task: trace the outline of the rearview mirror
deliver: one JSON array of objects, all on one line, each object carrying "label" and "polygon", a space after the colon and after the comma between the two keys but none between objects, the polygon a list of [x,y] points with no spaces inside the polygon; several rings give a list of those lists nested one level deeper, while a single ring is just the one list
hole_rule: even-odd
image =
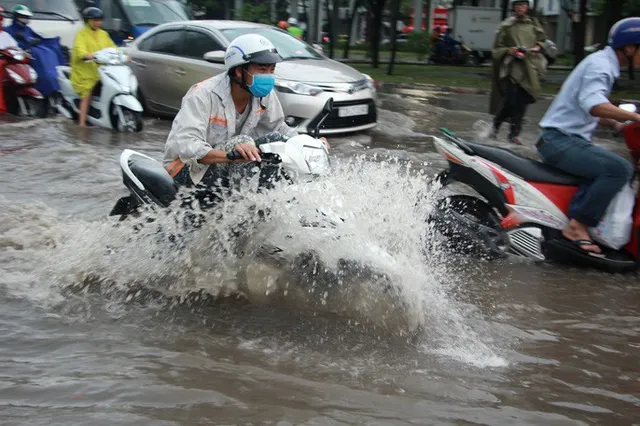
[{"label": "rearview mirror", "polygon": [[325,114],[329,114],[333,109],[333,102],[334,102],[333,98],[329,98],[326,102],[323,108],[323,113]]},{"label": "rearview mirror", "polygon": [[117,32],[118,32],[121,30],[122,26],[122,20],[119,18],[113,18],[112,21],[112,29]]},{"label": "rearview mirror", "polygon": [[224,63],[224,61],[225,51],[219,50],[215,51],[211,51],[207,52],[203,55],[203,57],[207,62],[218,63]]},{"label": "rearview mirror", "polygon": [[622,110],[634,113],[638,110],[635,104],[630,103],[626,103],[624,104],[620,104],[619,107]]}]

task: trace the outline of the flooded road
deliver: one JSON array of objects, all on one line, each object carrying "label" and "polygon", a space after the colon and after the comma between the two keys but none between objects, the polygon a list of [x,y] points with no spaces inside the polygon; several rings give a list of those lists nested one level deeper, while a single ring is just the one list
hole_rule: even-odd
[{"label": "flooded road", "polygon": [[[82,130],[61,118],[28,122],[0,116],[0,167],[3,172],[0,213],[0,416],[3,425],[204,425],[216,424],[271,425],[431,425],[435,424],[628,425],[640,423],[640,296],[636,275],[618,275],[510,260],[490,263],[457,258],[423,249],[424,238],[431,237],[423,221],[430,208],[429,179],[445,165],[433,151],[431,136],[442,125],[471,138],[476,121],[487,120],[485,95],[449,95],[412,89],[380,93],[381,114],[378,129],[362,134],[331,139],[335,172],[328,180],[300,192],[286,191],[253,197],[184,240],[179,248],[149,225],[137,230],[106,216],[117,199],[126,194],[118,165],[119,152],[128,147],[160,159],[170,122],[148,118],[141,134],[121,135],[94,128]],[[383,289],[369,276],[341,276],[339,292],[328,284],[305,281],[305,262],[274,272],[288,283],[286,289],[274,296],[264,284],[265,270],[255,267],[259,260],[237,254],[225,242],[237,230],[252,240],[276,237],[287,253],[312,247],[330,269],[337,259],[354,259],[368,264],[387,280]],[[314,206],[328,204],[347,213],[348,237],[298,234],[293,223]],[[548,103],[541,102],[530,109],[520,152],[534,157],[535,125]],[[251,223],[251,206],[258,204],[276,213],[269,229]],[[596,142],[622,153],[622,147],[602,134]],[[172,230],[176,215],[156,219],[163,230]]]}]

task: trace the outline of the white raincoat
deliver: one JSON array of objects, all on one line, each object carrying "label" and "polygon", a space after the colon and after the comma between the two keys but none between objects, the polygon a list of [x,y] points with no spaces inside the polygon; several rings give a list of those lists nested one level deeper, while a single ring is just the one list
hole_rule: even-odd
[{"label": "white raincoat", "polygon": [[[251,143],[255,138],[274,132],[278,132],[288,137],[295,136],[297,132],[285,124],[283,109],[275,93],[271,93],[261,100],[266,109],[261,108],[259,98],[252,97],[250,101],[251,108],[242,128],[236,128],[236,111],[231,94],[231,81],[227,74],[221,74],[192,86],[183,98],[180,110],[174,120],[166,143],[163,163],[166,168],[178,158],[189,167],[191,179],[195,185],[201,181],[209,165],[197,163],[212,149],[230,151],[239,143]],[[225,164],[216,164],[215,167],[225,167]]]}]

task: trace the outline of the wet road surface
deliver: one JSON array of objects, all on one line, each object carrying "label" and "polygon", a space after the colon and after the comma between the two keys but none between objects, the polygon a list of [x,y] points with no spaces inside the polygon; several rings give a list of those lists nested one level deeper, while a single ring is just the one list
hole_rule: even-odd
[{"label": "wet road surface", "polygon": [[[251,258],[240,261],[223,246],[229,229],[240,224],[240,218],[223,218],[189,237],[180,251],[153,232],[136,232],[106,215],[118,198],[124,194],[117,156],[128,147],[160,159],[170,122],[147,118],[142,134],[120,135],[92,127],[83,131],[61,117],[37,122],[0,117],[0,167],[3,172],[0,205],[0,413],[3,425],[198,425],[221,424],[323,425],[524,424],[549,425],[598,424],[638,424],[640,420],[640,298],[636,275],[617,275],[514,260],[486,263],[422,250],[421,239],[428,231],[422,220],[429,209],[428,180],[444,166],[429,137],[442,125],[471,138],[475,122],[488,119],[485,95],[453,95],[408,89],[380,93],[380,126],[366,133],[331,139],[336,170],[326,185],[295,194],[301,209],[333,202],[350,213],[349,238],[285,237],[278,228],[269,230],[293,251],[309,243],[330,267],[333,257],[363,259],[388,277],[394,289],[392,295],[356,278],[344,278],[341,285],[360,289],[335,296],[297,278],[295,268],[281,272],[292,286],[274,299],[256,292],[248,300],[237,297],[237,290],[266,272],[255,269]],[[251,199],[277,211],[280,228],[293,225],[288,193]],[[543,102],[532,106],[519,152],[535,157],[536,122],[547,105]],[[603,133],[597,142],[623,153],[621,146]],[[264,238],[263,228],[243,229],[250,238]],[[367,252],[374,245],[386,255]],[[171,219],[158,222],[170,228]]]}]

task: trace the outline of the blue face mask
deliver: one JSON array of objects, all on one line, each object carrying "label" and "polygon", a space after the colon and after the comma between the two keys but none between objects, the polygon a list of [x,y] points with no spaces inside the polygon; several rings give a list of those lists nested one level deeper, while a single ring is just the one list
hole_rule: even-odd
[{"label": "blue face mask", "polygon": [[253,83],[249,86],[247,86],[252,95],[259,98],[267,96],[273,89],[275,84],[275,76],[272,74],[253,74]]}]

